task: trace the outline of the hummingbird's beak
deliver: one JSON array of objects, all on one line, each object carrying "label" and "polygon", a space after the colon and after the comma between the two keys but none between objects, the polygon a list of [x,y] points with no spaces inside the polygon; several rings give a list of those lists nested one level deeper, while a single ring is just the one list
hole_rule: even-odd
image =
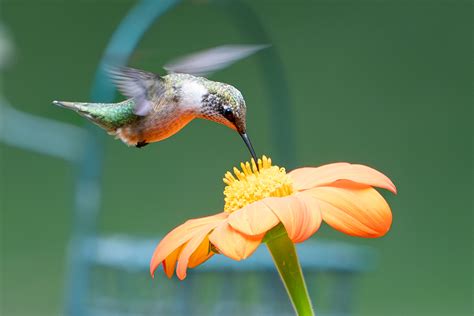
[{"label": "hummingbird's beak", "polygon": [[258,166],[258,160],[252,145],[250,140],[247,134],[245,133],[240,133],[241,136],[243,140],[250,152],[257,166]]}]

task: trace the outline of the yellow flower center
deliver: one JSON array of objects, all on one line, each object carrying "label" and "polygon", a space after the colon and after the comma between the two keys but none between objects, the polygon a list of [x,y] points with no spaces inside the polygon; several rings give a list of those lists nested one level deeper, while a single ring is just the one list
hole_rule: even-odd
[{"label": "yellow flower center", "polygon": [[258,162],[258,168],[253,158],[251,162],[241,163],[241,167],[242,171],[234,167],[233,171],[236,177],[230,172],[226,172],[223,182],[227,185],[224,190],[225,200],[224,212],[231,213],[249,204],[268,197],[280,197],[287,196],[293,193],[293,189],[291,180],[287,175],[284,168],[276,166],[272,166],[270,158],[263,156]]}]

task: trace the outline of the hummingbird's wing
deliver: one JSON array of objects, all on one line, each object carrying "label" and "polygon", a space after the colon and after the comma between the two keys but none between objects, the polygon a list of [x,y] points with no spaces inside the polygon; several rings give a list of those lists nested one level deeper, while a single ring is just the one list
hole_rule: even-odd
[{"label": "hummingbird's wing", "polygon": [[184,73],[199,76],[204,76],[221,69],[225,68],[238,61],[268,47],[270,45],[224,45],[185,56],[172,61],[164,66],[164,69],[169,73]]},{"label": "hummingbird's wing", "polygon": [[136,105],[134,111],[135,115],[143,116],[147,115],[153,107],[153,103],[159,101],[159,99],[163,97],[164,89],[162,78],[158,75],[150,72],[127,67],[108,67],[107,70],[111,79],[117,87],[120,92],[126,96],[134,99]]}]

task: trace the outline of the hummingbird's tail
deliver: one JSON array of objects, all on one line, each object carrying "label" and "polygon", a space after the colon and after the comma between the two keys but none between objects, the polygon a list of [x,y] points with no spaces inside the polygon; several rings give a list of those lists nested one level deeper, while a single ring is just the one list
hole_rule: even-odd
[{"label": "hummingbird's tail", "polygon": [[107,131],[108,132],[114,134],[116,130],[124,125],[137,119],[137,116],[133,114],[134,107],[134,103],[132,99],[117,103],[89,103],[77,102],[55,101],[51,102],[55,105],[75,111],[80,115],[86,118]]},{"label": "hummingbird's tail", "polygon": [[52,102],[54,105],[68,109],[76,111],[85,111],[89,103],[66,102],[67,101],[56,101],[56,100]]}]

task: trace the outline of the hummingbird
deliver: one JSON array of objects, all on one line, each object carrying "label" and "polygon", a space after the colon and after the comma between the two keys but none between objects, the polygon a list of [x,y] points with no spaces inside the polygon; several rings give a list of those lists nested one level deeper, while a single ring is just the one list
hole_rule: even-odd
[{"label": "hummingbird", "polygon": [[267,45],[223,45],[176,59],[165,65],[166,75],[161,75],[151,72],[128,67],[107,66],[107,71],[112,81],[118,89],[127,99],[117,103],[99,103],[52,101],[55,105],[72,110],[94,123],[129,146],[141,148],[151,143],[163,140],[177,133],[195,118],[207,119],[224,125],[238,132],[248,149],[254,160],[258,160],[247,132],[246,123],[246,104],[241,92],[230,84],[210,80],[206,78],[209,74],[226,67],[267,47]]}]

